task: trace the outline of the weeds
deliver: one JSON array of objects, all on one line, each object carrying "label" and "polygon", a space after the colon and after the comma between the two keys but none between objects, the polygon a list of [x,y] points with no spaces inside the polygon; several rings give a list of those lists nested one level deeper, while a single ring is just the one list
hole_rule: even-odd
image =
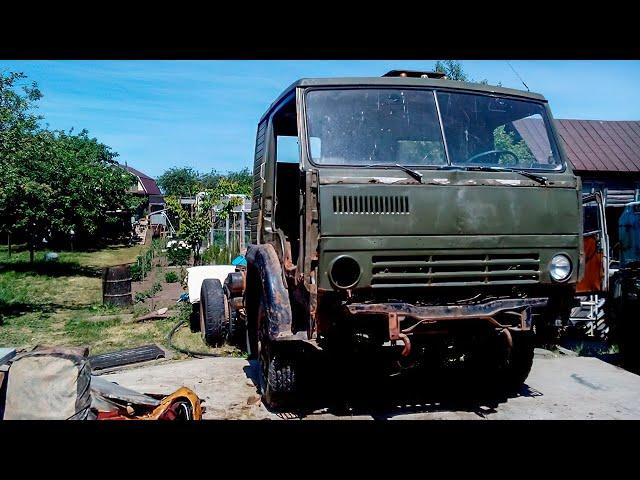
[{"label": "weeds", "polygon": [[179,277],[178,276],[175,272],[171,271],[170,271],[165,274],[165,281],[168,283],[175,283],[179,281]]},{"label": "weeds", "polygon": [[151,288],[144,291],[138,292],[135,295],[135,303],[144,302],[148,298],[152,298],[155,294],[162,290],[162,286],[160,282],[155,282]]}]

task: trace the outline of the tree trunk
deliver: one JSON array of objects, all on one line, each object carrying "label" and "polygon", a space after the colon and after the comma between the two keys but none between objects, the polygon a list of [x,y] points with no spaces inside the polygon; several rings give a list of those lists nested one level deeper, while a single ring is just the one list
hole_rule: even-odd
[{"label": "tree trunk", "polygon": [[30,263],[33,264],[34,262],[35,251],[35,247],[33,243],[31,242],[29,243],[29,247]]},{"label": "tree trunk", "polygon": [[10,232],[7,232],[7,238],[8,252],[8,256],[11,257],[12,251],[11,236]]}]

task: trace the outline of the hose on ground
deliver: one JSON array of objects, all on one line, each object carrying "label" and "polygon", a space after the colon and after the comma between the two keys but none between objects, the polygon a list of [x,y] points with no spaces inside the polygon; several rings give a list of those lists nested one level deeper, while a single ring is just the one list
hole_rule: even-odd
[{"label": "hose on ground", "polygon": [[180,320],[172,329],[168,334],[167,339],[169,347],[177,351],[193,357],[220,357],[226,355],[216,353],[200,352],[196,352],[180,347],[176,346],[172,341],[174,334],[183,326],[187,324],[186,320]]}]

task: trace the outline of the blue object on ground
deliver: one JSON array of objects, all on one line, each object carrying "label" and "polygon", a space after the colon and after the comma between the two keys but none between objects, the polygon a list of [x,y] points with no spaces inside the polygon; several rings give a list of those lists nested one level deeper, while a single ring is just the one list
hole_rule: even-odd
[{"label": "blue object on ground", "polygon": [[241,255],[239,255],[232,260],[231,264],[235,266],[247,266],[247,262],[245,256]]},{"label": "blue object on ground", "polygon": [[189,300],[189,296],[188,293],[184,292],[186,293],[182,293],[177,301],[177,303],[180,302],[184,302]]},{"label": "blue object on ground", "polygon": [[44,260],[47,261],[57,261],[58,259],[58,254],[54,252],[47,252],[44,257]]}]

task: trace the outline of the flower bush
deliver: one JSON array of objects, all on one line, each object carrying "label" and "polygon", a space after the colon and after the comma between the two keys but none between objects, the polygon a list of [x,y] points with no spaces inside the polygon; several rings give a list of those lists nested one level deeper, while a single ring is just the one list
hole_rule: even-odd
[{"label": "flower bush", "polygon": [[182,240],[171,240],[167,242],[167,257],[170,263],[177,265],[186,265],[189,260],[191,256],[191,250],[188,244]]}]

